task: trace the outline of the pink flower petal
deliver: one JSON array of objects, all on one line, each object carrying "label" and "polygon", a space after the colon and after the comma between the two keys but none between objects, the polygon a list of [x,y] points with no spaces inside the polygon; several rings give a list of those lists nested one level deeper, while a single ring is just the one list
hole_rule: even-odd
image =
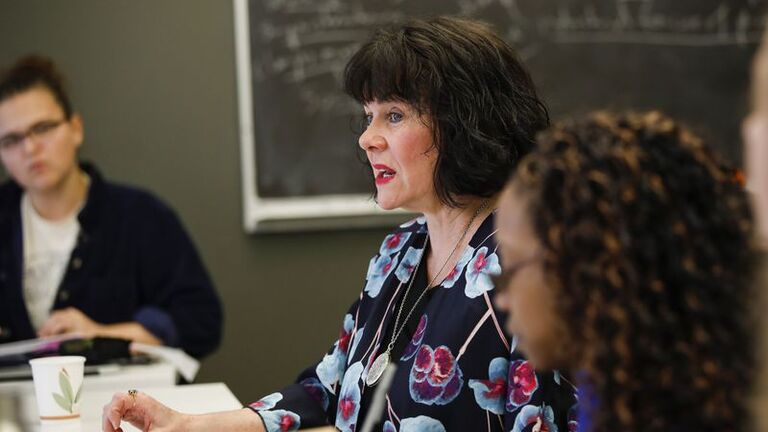
[{"label": "pink flower petal", "polygon": [[414,361],[414,369],[420,372],[428,372],[431,370],[434,363],[434,358],[432,349],[426,345],[422,345],[418,351],[416,357]]}]

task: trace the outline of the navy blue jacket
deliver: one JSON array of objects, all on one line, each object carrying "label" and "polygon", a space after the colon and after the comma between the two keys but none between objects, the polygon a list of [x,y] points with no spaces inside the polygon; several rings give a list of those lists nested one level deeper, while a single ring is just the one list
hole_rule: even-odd
[{"label": "navy blue jacket", "polygon": [[[173,211],[151,194],[134,188],[106,182],[92,165],[82,164],[91,181],[86,203],[78,216],[81,229],[52,309],[75,307],[97,322],[107,324],[136,320],[167,345],[179,347],[197,358],[213,352],[220,342],[222,330],[222,312],[220,302],[210,279],[193,244]],[[0,343],[36,337],[23,298],[23,250],[20,202],[23,190],[12,181],[0,186]]]}]

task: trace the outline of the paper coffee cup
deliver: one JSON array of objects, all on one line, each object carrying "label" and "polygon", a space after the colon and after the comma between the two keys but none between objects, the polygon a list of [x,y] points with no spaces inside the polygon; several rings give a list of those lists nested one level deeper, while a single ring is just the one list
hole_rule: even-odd
[{"label": "paper coffee cup", "polygon": [[85,357],[79,356],[57,356],[34,359],[29,361],[32,371],[36,397],[40,419],[44,422],[53,422],[76,419],[80,418],[80,403],[82,392]]}]

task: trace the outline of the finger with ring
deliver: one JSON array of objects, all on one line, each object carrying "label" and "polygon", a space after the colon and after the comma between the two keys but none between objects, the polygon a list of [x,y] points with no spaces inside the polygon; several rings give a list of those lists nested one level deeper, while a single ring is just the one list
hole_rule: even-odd
[{"label": "finger with ring", "polygon": [[138,391],[135,389],[132,389],[128,391],[129,396],[131,396],[134,406],[136,403],[136,399]]}]

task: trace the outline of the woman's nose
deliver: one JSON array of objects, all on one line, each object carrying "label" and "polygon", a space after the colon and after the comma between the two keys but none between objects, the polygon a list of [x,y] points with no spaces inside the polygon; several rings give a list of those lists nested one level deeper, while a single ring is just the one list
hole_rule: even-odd
[{"label": "woman's nose", "polygon": [[386,146],[386,141],[384,137],[378,132],[376,128],[371,125],[361,134],[358,141],[359,145],[363,150],[368,151],[379,150]]},{"label": "woman's nose", "polygon": [[25,154],[32,154],[38,149],[40,144],[37,137],[32,135],[28,135],[23,138],[21,145],[23,150]]}]

